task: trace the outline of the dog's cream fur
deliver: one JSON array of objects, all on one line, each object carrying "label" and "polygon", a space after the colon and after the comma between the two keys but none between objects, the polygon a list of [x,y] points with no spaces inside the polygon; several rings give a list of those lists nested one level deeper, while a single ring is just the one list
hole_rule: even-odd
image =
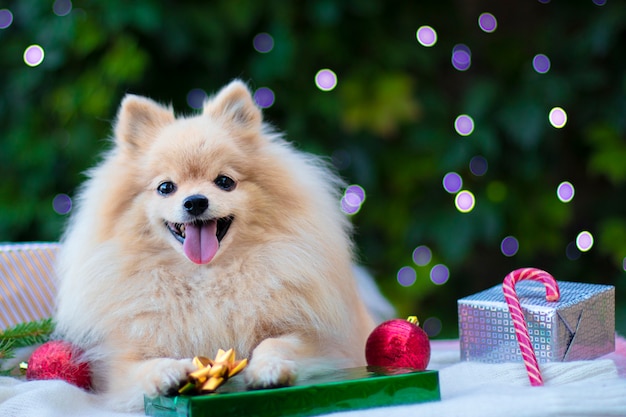
[{"label": "dog's cream fur", "polygon": [[[91,173],[78,198],[78,206],[65,235],[59,261],[60,280],[56,318],[58,335],[84,349],[92,366],[94,388],[119,409],[136,409],[142,406],[142,394],[157,396],[178,385],[193,368],[190,358],[196,355],[214,356],[218,348],[235,348],[238,356],[251,358],[243,378],[250,387],[265,387],[289,384],[305,372],[324,367],[364,365],[364,344],[374,325],[357,294],[352,269],[351,227],[338,205],[340,181],[316,158],[296,150],[266,126],[245,84],[235,80],[207,102],[201,115],[176,118],[172,110],[143,97],[129,95],[123,100],[116,120],[114,146]],[[165,222],[186,222],[182,202],[189,195],[205,195],[209,201],[206,218],[235,217],[214,258],[207,264],[196,264],[184,255],[181,244],[165,226]],[[213,181],[220,175],[226,175],[237,183],[232,191],[221,190]],[[156,191],[163,180],[176,183],[176,191],[165,196]]]}]

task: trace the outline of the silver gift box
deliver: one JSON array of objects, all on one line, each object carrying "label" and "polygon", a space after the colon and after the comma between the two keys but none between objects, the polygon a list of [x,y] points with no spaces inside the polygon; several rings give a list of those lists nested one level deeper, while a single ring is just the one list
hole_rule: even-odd
[{"label": "silver gift box", "polygon": [[[560,300],[555,302],[547,301],[545,287],[541,282],[521,281],[515,287],[527,324],[531,341],[539,363],[558,361],[588,360],[613,352],[615,348],[615,287],[607,285],[557,281],[560,291]],[[512,320],[502,290],[502,284],[458,300],[459,331],[461,360],[467,360],[493,363],[522,361],[521,355]]]}]

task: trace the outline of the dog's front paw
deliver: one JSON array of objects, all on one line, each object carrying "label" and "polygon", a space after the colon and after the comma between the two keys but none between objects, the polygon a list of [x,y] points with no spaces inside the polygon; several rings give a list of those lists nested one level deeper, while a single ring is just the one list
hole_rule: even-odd
[{"label": "dog's front paw", "polygon": [[143,390],[146,395],[150,397],[155,397],[159,395],[166,394],[173,389],[177,388],[183,380],[187,378],[188,373],[193,372],[196,368],[191,359],[175,359],[163,358],[149,361],[142,366],[144,372],[143,383]]},{"label": "dog's front paw", "polygon": [[244,373],[244,378],[247,386],[254,389],[257,389],[291,385],[295,382],[296,376],[296,363],[290,360],[282,359],[278,357],[263,355],[265,356],[255,357],[248,366]]}]

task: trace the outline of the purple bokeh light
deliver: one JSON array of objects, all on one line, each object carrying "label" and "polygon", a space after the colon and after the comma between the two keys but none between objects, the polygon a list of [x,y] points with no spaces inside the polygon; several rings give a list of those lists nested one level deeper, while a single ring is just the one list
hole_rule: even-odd
[{"label": "purple bokeh light", "polygon": [[575,260],[579,259],[581,255],[581,251],[577,248],[576,242],[569,242],[566,248],[566,257],[570,260]]},{"label": "purple bokeh light", "polygon": [[432,257],[432,253],[429,247],[423,245],[420,246],[416,247],[412,254],[412,258],[415,264],[419,266],[426,266],[431,261]]},{"label": "purple bokeh light", "polygon": [[417,276],[416,272],[413,268],[409,266],[405,266],[400,269],[397,274],[397,280],[399,284],[405,287],[412,286],[416,281]]},{"label": "purple bokeh light", "polygon": [[462,136],[469,136],[474,130],[474,121],[469,115],[463,114],[456,117],[454,124],[454,127],[457,133]]},{"label": "purple bokeh light", "polygon": [[458,44],[453,47],[451,61],[454,68],[460,71],[465,71],[469,69],[471,65],[471,50],[467,45],[463,44]]},{"label": "purple bokeh light", "polygon": [[444,176],[443,181],[443,186],[445,190],[449,193],[453,194],[458,192],[462,187],[463,182],[461,176],[455,172],[449,172]]},{"label": "purple bokeh light", "polygon": [[344,196],[345,201],[347,205],[357,208],[360,207],[362,201],[357,194],[351,193],[346,193]]},{"label": "purple bokeh light", "polygon": [[576,246],[581,252],[585,252],[589,251],[592,247],[594,243],[594,239],[592,234],[587,231],[583,231],[578,234],[578,235],[576,239]]},{"label": "purple bokeh light", "polygon": [[194,88],[187,93],[186,99],[187,103],[191,108],[196,109],[203,109],[204,104],[208,97],[206,92],[202,89],[198,88]]},{"label": "purple bokeh light", "polygon": [[8,9],[0,9],[0,29],[5,29],[9,27],[12,23],[13,21],[13,16],[12,12]]},{"label": "purple bokeh light", "polygon": [[549,120],[551,125],[556,128],[562,128],[566,125],[567,121],[567,115],[565,111],[560,107],[554,107],[549,114]]},{"label": "purple bokeh light", "polygon": [[487,33],[491,33],[495,31],[497,27],[497,21],[494,15],[490,13],[486,12],[479,16],[478,22],[480,29]]},{"label": "purple bokeh light", "polygon": [[475,199],[474,194],[467,190],[464,190],[459,192],[456,196],[455,201],[455,205],[458,211],[462,213],[468,213],[474,209],[475,205]]},{"label": "purple bokeh light", "polygon": [[478,155],[471,158],[469,165],[470,171],[476,176],[481,176],[485,175],[488,169],[488,164],[487,159],[482,156]]},{"label": "purple bokeh light", "polygon": [[431,47],[435,45],[437,41],[437,33],[432,27],[428,26],[421,26],[416,33],[416,37],[419,43],[423,46],[427,47]]},{"label": "purple bokeh light", "polygon": [[275,100],[275,95],[273,91],[269,88],[265,87],[260,87],[255,91],[254,95],[254,99],[257,105],[261,108],[269,108],[274,104]]},{"label": "purple bokeh light", "polygon": [[427,333],[427,335],[431,338],[438,336],[442,329],[442,323],[440,319],[436,317],[428,317],[422,325],[423,330]]},{"label": "purple bokeh light", "polygon": [[56,0],[53,4],[53,11],[56,15],[61,17],[64,16],[68,15],[72,10],[72,1],[70,0]]},{"label": "purple bokeh light", "polygon": [[518,252],[519,248],[519,243],[517,239],[513,236],[506,236],[501,242],[500,248],[503,255],[510,257],[514,256]]},{"label": "purple bokeh light", "polygon": [[262,53],[267,53],[271,51],[274,47],[274,41],[272,36],[267,33],[258,33],[253,39],[253,46],[256,51]]},{"label": "purple bokeh light", "polygon": [[43,62],[44,58],[44,51],[42,47],[38,45],[30,45],[25,49],[23,57],[25,63],[29,66],[34,67],[39,65]]},{"label": "purple bokeh light", "polygon": [[340,203],[340,206],[343,212],[347,214],[352,215],[356,214],[360,209],[360,205],[355,206],[350,203],[348,198],[347,200],[345,196],[343,196]]},{"label": "purple bokeh light", "polygon": [[316,73],[315,80],[316,85],[320,90],[325,91],[330,91],[334,89],[337,85],[338,81],[336,74],[332,70],[328,69],[322,69]]},{"label": "purple bokeh light", "polygon": [[354,184],[347,187],[341,200],[341,207],[344,212],[351,215],[356,214],[360,209],[364,202],[366,198],[366,194],[364,188],[356,184]]},{"label": "purple bokeh light", "polygon": [[534,69],[537,73],[544,74],[546,73],[550,70],[551,64],[550,60],[546,55],[542,54],[537,54],[533,59],[533,60],[532,64]]},{"label": "purple bokeh light", "polygon": [[364,188],[362,186],[355,184],[351,184],[353,185],[348,186],[345,191],[345,196],[350,195],[354,196],[354,198],[358,199],[358,204],[362,204],[365,201],[366,195]]},{"label": "purple bokeh light", "polygon": [[53,198],[52,204],[53,210],[57,213],[61,215],[66,215],[71,211],[72,207],[72,200],[68,195],[64,194],[58,194]]},{"label": "purple bokeh light", "polygon": [[568,181],[563,181],[565,182],[560,183],[557,189],[557,197],[561,202],[568,203],[574,198],[575,192],[574,186]]},{"label": "purple bokeh light", "polygon": [[437,285],[443,285],[448,281],[449,277],[449,271],[448,267],[442,264],[437,264],[431,268],[430,274],[430,278],[433,283]]}]

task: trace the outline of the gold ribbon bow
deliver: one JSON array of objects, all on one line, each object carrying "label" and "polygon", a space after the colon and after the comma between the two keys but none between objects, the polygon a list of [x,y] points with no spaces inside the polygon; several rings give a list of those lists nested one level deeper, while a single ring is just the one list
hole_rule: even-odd
[{"label": "gold ribbon bow", "polygon": [[231,348],[227,351],[219,349],[214,360],[209,358],[200,356],[194,357],[193,362],[198,369],[188,375],[188,382],[178,390],[179,394],[188,394],[193,392],[201,394],[212,393],[230,378],[241,372],[247,366],[247,359],[236,360],[235,350]]}]

